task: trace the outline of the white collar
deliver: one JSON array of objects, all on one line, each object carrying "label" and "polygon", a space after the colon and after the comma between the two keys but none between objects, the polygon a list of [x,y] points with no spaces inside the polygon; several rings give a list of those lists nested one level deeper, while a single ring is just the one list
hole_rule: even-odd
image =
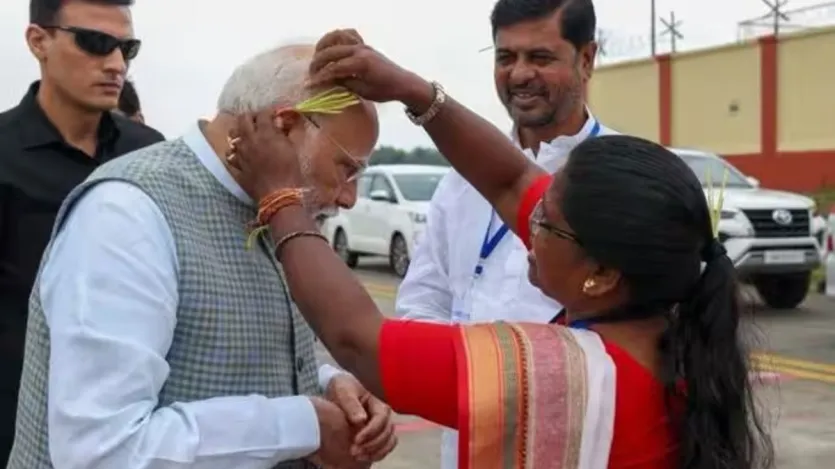
[{"label": "white collar", "polygon": [[[540,153],[549,148],[572,148],[580,143],[590,136],[595,126],[599,126],[597,119],[593,115],[588,107],[586,108],[587,119],[583,126],[577,134],[571,135],[564,135],[558,136],[549,142],[544,142],[540,143],[540,147],[536,153]],[[511,138],[516,145],[521,147],[519,140],[517,129],[514,127],[511,134]]]},{"label": "white collar", "polygon": [[182,138],[184,142],[194,153],[207,170],[232,194],[241,201],[249,205],[255,205],[252,199],[235,180],[221,161],[219,157],[209,143],[202,131],[198,122],[191,126]]}]

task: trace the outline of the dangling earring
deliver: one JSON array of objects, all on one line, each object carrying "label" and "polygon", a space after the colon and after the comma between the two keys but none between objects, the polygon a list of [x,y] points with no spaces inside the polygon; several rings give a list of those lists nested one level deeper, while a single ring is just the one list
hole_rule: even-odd
[{"label": "dangling earring", "polygon": [[595,287],[596,283],[593,279],[588,279],[584,281],[583,286],[583,293],[584,293],[588,294],[591,289]]}]

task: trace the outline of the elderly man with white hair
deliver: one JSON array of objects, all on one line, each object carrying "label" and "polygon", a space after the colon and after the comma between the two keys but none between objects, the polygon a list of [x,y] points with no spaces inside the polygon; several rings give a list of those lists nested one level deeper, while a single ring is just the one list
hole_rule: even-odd
[{"label": "elderly man with white hair", "polygon": [[389,453],[396,442],[389,408],[365,391],[353,377],[330,367],[319,368],[314,353],[314,336],[292,302],[266,232],[253,239],[246,225],[257,218],[257,207],[235,179],[240,176],[226,163],[227,140],[239,114],[274,108],[277,120],[303,159],[309,187],[311,210],[326,211],[355,204],[355,176],[365,165],[379,134],[374,105],[359,101],[336,116],[304,112],[295,107],[311,93],[303,87],[315,46],[299,44],[276,48],[250,59],[235,71],[222,90],[215,119],[197,122],[183,137],[143,149],[100,167],[67,198],[60,212],[32,294],[14,448],[9,463],[9,469],[165,469],[180,468],[219,469],[303,468],[317,464],[342,467],[365,467]]}]

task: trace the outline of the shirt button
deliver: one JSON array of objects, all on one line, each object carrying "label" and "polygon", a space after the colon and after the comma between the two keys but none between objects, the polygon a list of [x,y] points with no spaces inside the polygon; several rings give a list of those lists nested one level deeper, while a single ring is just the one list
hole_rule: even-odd
[{"label": "shirt button", "polygon": [[304,366],[304,360],[301,358],[297,358],[296,363],[296,367],[298,372],[300,372],[303,370]]}]

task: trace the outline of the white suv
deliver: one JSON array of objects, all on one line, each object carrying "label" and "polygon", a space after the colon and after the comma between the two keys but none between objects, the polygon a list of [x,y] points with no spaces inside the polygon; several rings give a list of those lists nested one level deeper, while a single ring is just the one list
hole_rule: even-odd
[{"label": "white suv", "polygon": [[826,296],[835,297],[835,213],[830,213],[827,220],[827,227],[825,235],[824,254],[824,269],[822,291]]},{"label": "white suv", "polygon": [[761,189],[757,180],[746,176],[727,162],[716,155],[699,151],[673,149],[694,171],[703,183],[707,187],[707,173],[711,174],[716,193],[727,169],[728,175],[719,225],[719,236],[736,266],[742,280],[746,280],[753,284],[767,305],[776,309],[791,309],[800,304],[805,298],[809,290],[811,273],[821,264],[821,247],[813,232],[814,202],[811,198],[788,192]]},{"label": "white suv", "polygon": [[358,180],[358,196],[356,205],[351,210],[340,210],[337,215],[324,221],[322,231],[337,252],[350,267],[356,266],[359,257],[367,255],[387,256],[394,272],[401,277],[405,275],[417,242],[423,233],[430,200],[439,182],[450,171],[448,167],[421,165],[376,165],[369,168]]}]

